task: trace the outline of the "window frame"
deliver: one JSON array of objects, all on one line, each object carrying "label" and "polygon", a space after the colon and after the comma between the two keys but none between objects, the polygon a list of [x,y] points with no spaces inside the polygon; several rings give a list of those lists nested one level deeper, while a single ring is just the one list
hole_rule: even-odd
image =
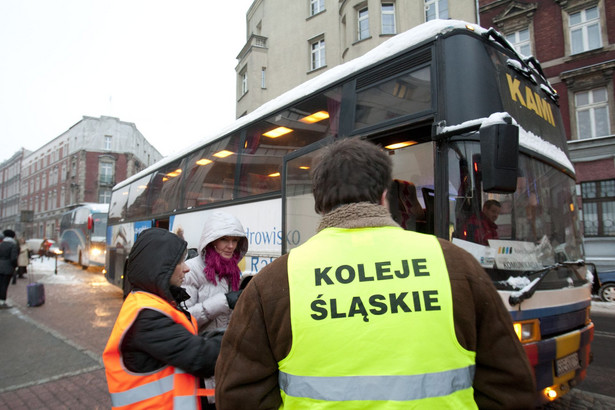
[{"label": "window frame", "polygon": [[310,71],[314,71],[326,66],[326,44],[324,36],[320,36],[310,41]]},{"label": "window frame", "polygon": [[[395,2],[382,2],[381,5],[381,34],[386,35],[393,35],[397,33],[396,21]],[[385,16],[388,16],[392,18],[392,29],[390,32],[386,31],[385,33],[385,27],[389,27],[389,25],[385,23]],[[385,10],[385,7],[391,7],[393,10]]]},{"label": "window frame", "polygon": [[[525,27],[525,28],[517,30],[506,35],[505,37],[517,52],[520,54],[528,56],[532,55],[532,49],[531,32],[529,27]],[[521,32],[525,32],[526,30],[528,35],[527,40],[520,40],[520,36]],[[529,53],[524,53],[520,50],[527,45]],[[513,39],[509,38],[513,36]]]},{"label": "window frame", "polygon": [[357,41],[361,41],[370,38],[369,21],[369,10],[366,4],[358,8],[357,9]]},{"label": "window frame", "polygon": [[[602,48],[603,44],[601,29],[602,31],[601,22],[601,13],[597,4],[590,7],[585,8],[568,14],[568,32],[570,48],[570,55],[574,55],[581,54],[585,52]],[[592,26],[597,24],[598,46],[590,49],[589,40],[590,35],[588,32],[588,27]],[[582,50],[574,50],[573,31],[581,30]],[[588,21],[586,17],[587,10],[595,9],[597,14],[596,18]],[[582,20],[578,23],[572,24],[572,17],[580,14]]]},{"label": "window frame", "polygon": [[[100,162],[99,173],[99,182],[100,184],[111,185],[113,184],[114,170],[114,164],[109,162]],[[105,171],[110,171],[108,172]],[[104,176],[105,178],[102,177]]]},{"label": "window frame", "polygon": [[[615,206],[615,179],[610,179],[606,180],[601,180],[581,182],[581,195],[583,207],[583,220],[584,236],[589,237],[605,237],[615,236],[615,226],[613,226],[608,234],[605,234],[605,224],[604,226],[605,212],[609,212],[603,208],[610,202],[611,206]],[[591,205],[595,205],[595,221],[597,226],[595,232],[593,229],[589,230],[587,228],[588,218],[587,220],[588,212],[587,214],[588,209]],[[612,195],[602,195],[602,191],[604,190],[603,183],[609,183],[614,186],[612,187],[613,193]],[[589,186],[593,184],[595,195],[590,197],[588,193],[590,191]],[[615,210],[613,210],[612,217],[615,218]]]},{"label": "window frame", "polygon": [[[424,4],[425,6],[425,22],[437,19],[449,19],[449,11],[448,0],[425,0]],[[431,6],[435,6],[435,10],[434,15],[436,16],[432,19],[429,19],[428,13]],[[446,15],[442,16],[443,11],[441,11],[441,5],[445,3],[446,5],[445,11]]]},{"label": "window frame", "polygon": [[[608,87],[599,87],[587,90],[580,90],[574,93],[573,97],[576,125],[577,139],[588,139],[595,138],[607,135],[610,135],[610,109],[608,95],[609,97]],[[597,135],[596,110],[601,108],[606,108],[606,113],[605,117],[606,125],[606,135]],[[581,131],[581,122],[579,118],[579,114],[584,111],[588,111],[590,116],[589,124],[590,132],[590,136],[584,137]],[[607,100],[596,103],[593,102],[594,92],[599,90],[603,90]],[[584,105],[580,106],[577,101],[578,97],[583,93],[588,93],[588,103]]]},{"label": "window frame", "polygon": [[325,11],[325,4],[324,0],[310,0],[309,11],[310,9],[310,16],[312,16],[316,15]]},{"label": "window frame", "polygon": [[240,88],[241,92],[241,96],[247,94],[248,90],[248,77],[247,66],[243,68],[243,69],[240,73],[240,82],[241,86]]},{"label": "window frame", "polygon": [[109,151],[112,149],[112,136],[108,135],[105,135],[104,138],[104,150]]}]

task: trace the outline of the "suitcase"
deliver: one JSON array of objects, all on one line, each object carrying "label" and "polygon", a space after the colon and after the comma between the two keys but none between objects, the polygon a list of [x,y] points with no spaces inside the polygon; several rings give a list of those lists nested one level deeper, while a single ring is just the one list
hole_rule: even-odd
[{"label": "suitcase", "polygon": [[44,304],[45,300],[44,284],[35,282],[27,285],[27,305],[30,307],[35,307]]}]

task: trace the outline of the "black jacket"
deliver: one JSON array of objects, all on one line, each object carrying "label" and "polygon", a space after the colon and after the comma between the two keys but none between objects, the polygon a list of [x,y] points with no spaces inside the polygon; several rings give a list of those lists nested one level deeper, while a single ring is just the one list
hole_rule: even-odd
[{"label": "black jacket", "polygon": [[0,244],[0,275],[13,275],[15,268],[17,265],[17,259],[19,252],[19,247],[17,243],[14,239],[6,236]]},{"label": "black jacket", "polygon": [[[177,367],[197,377],[208,377],[213,375],[223,332],[214,332],[200,336],[191,334],[183,325],[175,322],[169,317],[155,310],[144,309],[139,314],[122,341],[121,350],[124,363],[128,370],[139,373],[151,372],[167,365]],[[166,300],[190,318],[190,314],[180,305],[189,295],[181,288],[170,286],[169,282],[176,266],[181,263],[187,246],[186,242],[164,229],[152,228],[142,232],[133,246],[128,260],[127,276],[134,290],[139,290],[155,294]]]}]

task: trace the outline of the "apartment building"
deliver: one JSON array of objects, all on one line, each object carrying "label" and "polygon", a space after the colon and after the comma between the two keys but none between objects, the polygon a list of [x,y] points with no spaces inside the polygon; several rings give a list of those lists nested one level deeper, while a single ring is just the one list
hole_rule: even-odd
[{"label": "apartment building", "polygon": [[615,168],[615,0],[548,0],[528,1],[480,0],[479,6],[481,26],[494,27],[504,34],[519,52],[525,55],[534,55],[540,62],[547,77],[558,93],[568,139],[568,149],[577,174],[577,192],[581,200],[582,221],[587,258],[596,263],[599,270],[615,270]]},{"label": "apartment building", "polygon": [[[83,118],[59,136],[22,158],[19,173],[18,206],[13,206],[20,218],[16,231],[27,238],[42,237],[58,240],[60,217],[71,205],[84,202],[109,203],[112,186],[163,158],[161,154],[146,140],[133,123],[122,121],[115,117],[101,116],[100,118],[83,116]],[[6,199],[3,192],[2,200]]]},{"label": "apartment building", "polygon": [[19,204],[21,183],[20,178],[22,162],[24,158],[32,152],[23,148],[18,151],[10,158],[0,164],[0,231],[6,229],[11,229],[18,232],[21,228],[20,223],[20,213]]},{"label": "apartment building", "polygon": [[247,41],[237,57],[237,93],[236,116],[241,117],[281,94],[335,66],[344,63],[364,54],[393,36],[432,19],[457,19],[475,23],[477,19],[477,2],[473,0],[315,0],[292,1],[280,0],[255,0],[247,12]]}]

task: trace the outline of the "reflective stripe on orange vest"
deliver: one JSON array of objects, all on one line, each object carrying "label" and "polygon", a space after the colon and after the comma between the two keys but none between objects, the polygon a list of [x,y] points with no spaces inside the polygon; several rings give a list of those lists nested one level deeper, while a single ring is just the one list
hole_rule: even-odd
[{"label": "reflective stripe on orange vest", "polygon": [[106,347],[103,353],[103,359],[113,409],[167,408],[200,409],[200,401],[197,396],[198,386],[198,379],[178,368],[166,366],[154,372],[141,374],[128,371],[124,366],[120,346],[126,332],[131,326],[142,309],[152,309],[160,312],[182,325],[193,334],[197,334],[197,325],[194,318],[188,319],[184,313],[180,311],[158,296],[144,292],[131,292],[125,300],[117,319]]}]

